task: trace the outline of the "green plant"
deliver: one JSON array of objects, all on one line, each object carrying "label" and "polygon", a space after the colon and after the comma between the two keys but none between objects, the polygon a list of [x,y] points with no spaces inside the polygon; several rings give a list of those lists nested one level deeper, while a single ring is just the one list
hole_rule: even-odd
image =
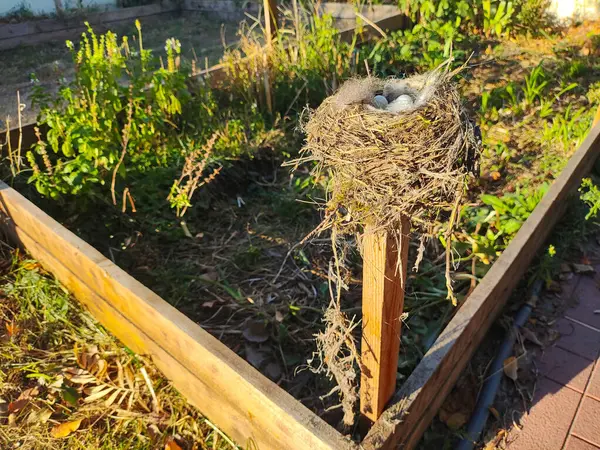
[{"label": "green plant", "polygon": [[553,0],[515,0],[515,9],[518,11],[516,15],[517,19],[515,24],[525,29],[529,32],[535,35],[544,34],[544,29],[547,28],[553,24],[553,20],[548,11]]},{"label": "green plant", "polygon": [[40,108],[39,124],[49,127],[45,137],[38,134],[38,142],[27,157],[33,173],[29,179],[41,194],[52,198],[89,192],[94,186],[110,184],[114,202],[116,178],[124,179],[130,170],[146,170],[166,164],[181,153],[175,141],[183,108],[191,97],[185,85],[186,75],[180,69],[180,44],[173,38],[166,43],[166,67],[152,68],[152,52],[144,48],[139,21],[137,22],[139,47],[138,52],[131,51],[126,36],[120,42],[112,31],[98,37],[89,26],[77,50],[72,42],[67,42],[76,68],[75,81],[61,85],[58,96],[53,98],[37,86],[34,101]]},{"label": "green plant", "polygon": [[486,36],[489,37],[495,34],[498,37],[502,37],[506,35],[510,32],[514,13],[514,9],[512,1],[501,0],[496,3],[492,3],[492,0],[482,0],[483,22],[483,31]]},{"label": "green plant", "polygon": [[519,189],[514,193],[509,193],[499,196],[484,194],[480,197],[483,205],[465,208],[461,215],[463,224],[466,232],[459,235],[463,241],[454,244],[458,250],[465,250],[470,247],[471,254],[478,257],[484,264],[488,264],[504,250],[543,197],[547,191],[549,184],[543,184],[534,190],[530,189]]},{"label": "green plant", "polygon": [[563,151],[568,151],[578,145],[586,135],[589,129],[591,121],[589,111],[585,108],[579,108],[573,111],[570,104],[562,114],[555,114],[550,125],[544,123],[544,128],[542,137],[542,141],[548,146],[553,147],[557,143],[561,144]]},{"label": "green plant", "polygon": [[591,218],[595,218],[600,210],[600,191],[597,186],[592,180],[591,178],[584,178],[579,189],[580,194],[580,198],[589,208],[589,210],[585,217],[586,221]]},{"label": "green plant", "polygon": [[546,78],[546,74],[542,66],[538,64],[525,78],[525,85],[523,90],[525,105],[529,107],[533,105],[536,99],[542,99],[544,90],[548,84],[548,80]]}]

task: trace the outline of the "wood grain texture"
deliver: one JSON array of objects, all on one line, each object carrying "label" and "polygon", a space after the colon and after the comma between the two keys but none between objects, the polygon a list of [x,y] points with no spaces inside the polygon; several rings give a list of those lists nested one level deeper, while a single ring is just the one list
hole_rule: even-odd
[{"label": "wood grain texture", "polygon": [[152,15],[167,13],[180,10],[178,6],[167,1],[163,4],[153,4],[134,7],[116,9],[108,11],[85,14],[63,19],[50,19],[31,21],[14,24],[0,24],[0,51],[23,45],[31,45],[56,40],[62,40],[75,37],[82,32],[86,30],[85,21],[89,22],[92,26],[102,26],[123,21],[127,21]]},{"label": "wood grain texture", "polygon": [[127,345],[136,351],[148,354],[168,378],[204,413],[242,446],[252,441],[261,449],[342,449],[355,447],[350,442],[284,391],[261,374],[225,346],[151,291],[123,271],[86,243],[74,235],[8,186],[0,183],[0,209],[3,214],[2,227],[12,234],[89,308],[96,318]]},{"label": "wood grain texture", "polygon": [[600,126],[595,126],[592,130],[515,237],[454,317],[408,379],[394,396],[391,405],[374,425],[361,444],[365,450],[379,450],[399,448],[408,449],[414,448],[490,327],[502,310],[509,296],[528,268],[536,253],[544,244],[552,229],[567,208],[571,196],[577,189],[582,179],[589,171],[600,154]]},{"label": "wood grain texture", "polygon": [[403,312],[404,294],[407,272],[410,224],[407,218],[403,218],[401,225],[402,236],[399,247],[395,237],[386,231],[375,231],[367,226],[362,244],[363,257],[361,368],[360,407],[362,415],[373,422],[377,420],[395,391],[400,344],[401,316]]}]

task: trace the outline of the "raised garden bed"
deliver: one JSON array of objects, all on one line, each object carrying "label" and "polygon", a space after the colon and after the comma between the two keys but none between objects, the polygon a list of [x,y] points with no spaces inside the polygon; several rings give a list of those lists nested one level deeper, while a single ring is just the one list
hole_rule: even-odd
[{"label": "raised garden bed", "polygon": [[[157,366],[190,401],[241,444],[253,442],[261,449],[350,448],[358,447],[256,370],[219,341],[42,211],[10,187],[2,183],[0,190],[0,201],[3,214],[3,230],[60,280],[91,312],[94,316],[126,345],[138,353],[150,355]],[[392,402],[361,443],[364,449],[413,448],[418,441],[514,288],[566,207],[569,198],[600,154],[600,127],[596,126],[591,132],[511,243],[445,329],[408,379],[395,394]]]},{"label": "raised garden bed", "polygon": [[[24,246],[67,286],[104,324],[134,350],[151,355],[159,367],[189,399],[242,445],[252,441],[261,448],[355,448],[360,444],[351,441],[254,369],[231,350],[241,333],[238,329],[226,340],[229,348],[213,336],[224,336],[229,321],[208,333],[171,304],[186,312],[186,305],[178,305],[178,296],[165,295],[170,304],[149,290],[89,245],[52,219],[11,188],[4,186],[0,192],[7,233]],[[424,430],[488,328],[555,223],[570,194],[598,155],[598,128],[590,134],[516,236],[478,286],[473,290],[414,371],[396,392],[393,402],[370,430],[361,444],[363,448],[391,448],[404,444],[408,449],[415,446]],[[237,232],[235,226],[229,238],[221,232],[214,246],[205,245],[197,253],[213,250],[217,253],[226,248]],[[124,265],[148,284],[154,281],[143,260]],[[230,267],[245,266],[262,260],[250,244],[247,252],[240,255]],[[295,277],[299,270],[284,277],[289,284],[297,283],[296,296],[311,295],[309,287],[302,293]],[[232,297],[240,301],[255,302],[223,283]],[[248,241],[259,221],[259,212],[247,223]],[[183,251],[177,257],[185,256],[178,264],[194,264],[194,251],[187,260]],[[208,272],[202,275],[207,283],[215,283],[214,274]],[[104,253],[114,259],[110,245],[102,243]],[[186,241],[177,247],[196,247],[195,241]],[[259,183],[274,186],[275,181],[262,178]],[[259,232],[255,239],[274,239]],[[279,289],[283,287],[272,282],[268,289]],[[216,68],[212,73],[224,73],[224,68]],[[238,195],[238,209],[245,201]],[[90,236],[92,227],[88,227],[83,235]],[[135,246],[128,236],[126,247]],[[97,217],[90,216],[88,220],[97,221]],[[216,228],[228,229],[219,223]],[[99,238],[91,241],[98,246]],[[152,250],[160,252],[165,246]],[[158,223],[156,233],[163,226]]]}]

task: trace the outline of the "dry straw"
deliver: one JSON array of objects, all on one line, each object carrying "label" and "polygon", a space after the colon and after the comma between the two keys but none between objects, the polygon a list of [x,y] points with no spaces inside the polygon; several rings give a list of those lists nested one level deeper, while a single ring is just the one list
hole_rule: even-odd
[{"label": "dry straw", "polygon": [[[410,219],[412,230],[422,236],[432,235],[442,222],[447,222],[446,232],[449,239],[457,218],[467,179],[478,170],[480,140],[463,106],[453,79],[456,72],[450,72],[445,65],[431,72],[400,80],[394,79],[381,80],[373,77],[349,80],[332,96],[326,99],[316,111],[310,113],[304,130],[307,137],[302,157],[298,162],[317,161],[316,172],[328,171],[332,179],[323,221],[314,233],[331,229],[337,273],[331,277],[338,287],[324,318],[326,329],[315,337],[323,365],[317,368],[336,380],[344,413],[344,423],[349,426],[353,420],[352,414],[356,401],[356,371],[360,364],[351,331],[357,324],[342,313],[339,294],[343,284],[336,247],[341,245],[339,238],[345,234],[364,233],[367,225],[372,232],[384,230],[398,238],[410,230],[402,230],[400,224],[403,215]],[[455,302],[450,281],[450,252],[446,252],[446,274],[449,297]],[[393,100],[402,100],[402,108],[391,108]]]},{"label": "dry straw", "polygon": [[[440,220],[447,219],[462,195],[466,178],[477,170],[479,147],[472,122],[468,118],[453,80],[454,72],[439,69],[428,73],[401,80],[368,78],[348,80],[333,96],[326,99],[318,109],[311,114],[305,130],[307,136],[304,159],[318,161],[317,171],[329,170],[332,176],[332,187],[326,207],[326,217],[319,230],[336,226],[339,232],[358,232],[368,223],[376,229],[396,230],[402,215],[409,217],[414,231],[430,235]],[[391,101],[401,95],[410,96],[413,105],[398,114],[375,107],[374,97],[381,93]]]}]

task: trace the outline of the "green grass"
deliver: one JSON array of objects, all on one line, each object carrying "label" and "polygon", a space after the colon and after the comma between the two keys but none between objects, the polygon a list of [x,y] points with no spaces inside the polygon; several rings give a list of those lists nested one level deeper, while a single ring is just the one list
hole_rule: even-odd
[{"label": "green grass", "polygon": [[[0,435],[0,447],[36,450],[49,449],[114,450],[118,449],[139,450],[164,448],[166,442],[174,437],[182,449],[191,449],[194,444],[204,448],[231,449],[226,437],[183,399],[147,358],[134,354],[115,339],[72,299],[66,289],[41,269],[35,261],[24,258],[15,251],[9,254],[3,242],[0,283],[4,298],[0,305]],[[139,380],[141,367],[147,371],[159,403],[159,411],[146,410],[137,401],[130,407],[126,399],[122,404],[115,400],[107,406],[108,395],[88,403],[89,390],[97,386],[111,386],[118,382],[114,371],[119,364],[131,373],[135,384],[135,397],[146,405],[151,405],[151,395],[146,384]],[[82,420],[80,428],[63,438],[52,437],[52,429],[74,420]],[[97,374],[96,381],[85,383],[69,381],[68,370],[81,369],[86,374]],[[86,363],[85,354],[106,362],[105,375],[100,375],[91,363]],[[18,399],[23,397],[28,388],[37,390],[26,404],[16,410]]]}]

